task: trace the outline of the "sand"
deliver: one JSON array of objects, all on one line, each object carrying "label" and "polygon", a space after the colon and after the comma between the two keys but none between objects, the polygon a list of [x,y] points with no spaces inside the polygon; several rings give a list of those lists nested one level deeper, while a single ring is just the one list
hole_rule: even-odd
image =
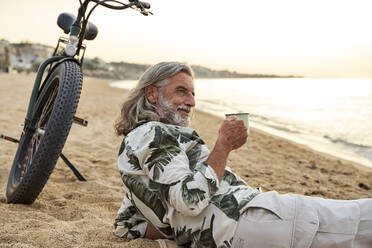
[{"label": "sand", "polygon": [[[126,95],[125,91],[108,87],[108,80],[85,78],[77,115],[89,121],[88,127],[73,126],[65,146],[63,152],[89,181],[79,182],[62,160],[58,160],[56,167],[38,199],[31,205],[7,204],[5,196],[6,185],[10,168],[17,145],[0,139],[0,247],[159,247],[153,241],[144,239],[130,241],[117,238],[112,235],[112,224],[124,193],[116,164],[117,154],[122,138],[115,136],[113,129],[113,121],[117,118],[121,104]],[[251,129],[251,134],[246,145],[231,154],[228,165],[252,187],[261,187],[264,191],[275,190],[281,193],[294,193],[338,199],[353,199],[367,197],[372,197],[372,170],[363,166],[312,150],[307,147],[272,135],[256,129]],[[24,117],[33,82],[34,75],[0,74],[0,132],[16,138],[19,138]],[[201,112],[196,112],[192,125],[211,148],[216,138],[221,119]]]}]

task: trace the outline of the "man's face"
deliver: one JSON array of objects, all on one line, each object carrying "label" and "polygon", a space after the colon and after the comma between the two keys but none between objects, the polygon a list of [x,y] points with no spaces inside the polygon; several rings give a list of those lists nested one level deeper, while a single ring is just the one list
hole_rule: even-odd
[{"label": "man's face", "polygon": [[159,114],[167,123],[177,125],[184,126],[188,126],[190,121],[190,114],[192,109],[195,105],[194,90],[194,85],[192,77],[182,71],[174,76],[168,79],[168,83],[159,90],[159,95],[156,104],[156,109]]}]

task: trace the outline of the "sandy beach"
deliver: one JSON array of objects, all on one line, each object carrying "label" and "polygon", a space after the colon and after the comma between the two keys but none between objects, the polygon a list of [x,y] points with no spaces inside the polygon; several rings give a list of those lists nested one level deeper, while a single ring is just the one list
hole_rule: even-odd
[{"label": "sandy beach", "polygon": [[[73,126],[64,148],[63,152],[87,179],[87,182],[79,182],[66,165],[59,159],[55,169],[38,199],[32,205],[6,204],[5,192],[10,168],[17,145],[0,139],[0,247],[158,247],[156,243],[150,240],[142,239],[132,241],[119,239],[112,235],[112,224],[122,200],[124,193],[116,164],[117,155],[122,138],[114,134],[113,123],[118,116],[121,104],[126,95],[125,91],[109,87],[108,80],[85,78],[78,110],[76,115],[89,121],[88,127]],[[281,193],[294,193],[338,199],[351,199],[372,197],[372,170],[355,163],[312,150],[307,147],[272,135],[256,129],[251,129],[251,134],[246,145],[231,154],[229,164],[233,171],[237,173],[252,187],[261,187],[263,191],[275,190]],[[23,122],[33,83],[34,74],[0,74],[0,132],[12,137],[19,138],[22,129],[19,125]],[[200,112],[196,112],[192,125],[211,148],[216,140],[218,129],[222,119]]]}]

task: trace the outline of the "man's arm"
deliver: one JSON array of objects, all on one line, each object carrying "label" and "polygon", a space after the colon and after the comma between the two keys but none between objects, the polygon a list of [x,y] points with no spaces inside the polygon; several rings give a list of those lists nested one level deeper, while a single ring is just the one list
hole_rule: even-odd
[{"label": "man's arm", "polygon": [[216,142],[214,147],[206,161],[206,163],[214,169],[216,173],[219,180],[221,180],[225,171],[227,160],[229,155],[232,150],[237,149],[246,143],[248,137],[247,130],[245,126],[243,121],[235,118],[237,117],[230,117],[224,121],[219,130],[219,135]]},{"label": "man's arm", "polygon": [[118,214],[115,220],[113,233],[117,236],[123,238],[134,239],[144,237],[147,230],[148,222],[132,203],[131,199],[129,194],[127,193],[124,198],[121,206],[118,212]]},{"label": "man's arm", "polygon": [[[245,143],[247,138],[247,130],[244,125],[244,121],[239,121],[234,118],[230,118],[223,123],[220,129],[218,139],[214,148],[207,161],[198,161],[191,169],[189,158],[176,136],[165,127],[159,124],[154,123],[150,128],[146,126],[141,127],[146,130],[142,135],[138,135],[132,142],[132,147],[142,147],[133,153],[139,163],[144,163],[140,166],[151,181],[151,186],[158,191],[165,193],[164,197],[173,208],[186,216],[196,216],[209,205],[210,199],[217,190],[219,186],[218,181],[222,179],[225,169],[227,158],[232,149],[236,149]],[[207,153],[206,148],[201,148],[200,152]],[[143,198],[143,202],[149,199]],[[151,202],[145,204],[150,206]],[[195,156],[201,156],[199,153]],[[123,160],[129,160],[128,157]]]},{"label": "man's arm", "polygon": [[155,228],[152,224],[147,221],[132,203],[129,194],[126,194],[119,212],[114,224],[115,228],[114,233],[116,236],[128,238],[132,239],[142,237],[150,239],[165,239],[166,237]]}]

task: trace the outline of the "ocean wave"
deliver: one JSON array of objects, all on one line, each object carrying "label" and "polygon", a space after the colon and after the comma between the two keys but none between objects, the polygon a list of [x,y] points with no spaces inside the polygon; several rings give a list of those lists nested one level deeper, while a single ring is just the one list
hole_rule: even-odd
[{"label": "ocean wave", "polygon": [[266,117],[255,114],[250,114],[250,118],[252,122],[258,123],[260,124],[271,128],[277,130],[293,134],[300,134],[301,132],[296,128],[292,126],[287,123],[280,122]]},{"label": "ocean wave", "polygon": [[333,138],[328,135],[324,135],[323,138],[327,139],[333,143],[337,143],[348,146],[356,148],[363,148],[372,149],[372,147],[370,146],[368,146],[351,142],[348,141],[344,139],[340,138]]},{"label": "ocean wave", "polygon": [[361,156],[370,160],[372,160],[372,147],[370,146],[354,143],[344,139],[340,138],[332,138],[332,137],[328,135],[325,135],[322,137],[330,141],[335,144],[340,144],[349,148],[350,149],[351,149],[357,154]]}]

